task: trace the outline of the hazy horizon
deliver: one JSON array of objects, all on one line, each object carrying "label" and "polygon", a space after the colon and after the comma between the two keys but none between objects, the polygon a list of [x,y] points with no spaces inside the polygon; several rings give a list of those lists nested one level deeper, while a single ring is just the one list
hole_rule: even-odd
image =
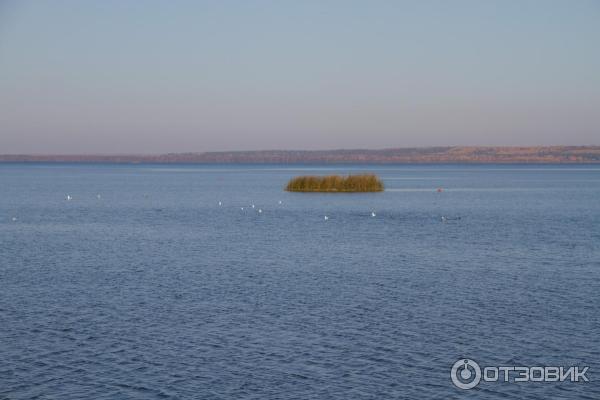
[{"label": "hazy horizon", "polygon": [[372,149],[442,146],[505,146],[600,145],[600,54],[596,48],[600,37],[600,1],[521,1],[317,2],[262,1],[248,2],[143,2],[9,1],[0,2],[0,154],[146,154],[225,151]]},{"label": "hazy horizon", "polygon": [[149,156],[170,154],[203,153],[235,153],[254,152],[258,153],[263,152],[326,152],[349,151],[380,151],[400,149],[420,149],[422,150],[436,148],[539,148],[582,147],[596,148],[600,145],[554,145],[538,146],[516,145],[512,146],[508,145],[493,146],[491,145],[471,146],[467,145],[463,146],[433,146],[404,146],[388,147],[366,148],[332,148],[314,149],[292,148],[286,149],[282,148],[264,149],[254,149],[250,150],[246,149],[195,151],[194,150],[178,151],[169,151],[147,152],[134,151],[128,152],[45,152],[47,153],[38,152],[4,153],[0,152],[0,156],[24,155],[27,156]]}]

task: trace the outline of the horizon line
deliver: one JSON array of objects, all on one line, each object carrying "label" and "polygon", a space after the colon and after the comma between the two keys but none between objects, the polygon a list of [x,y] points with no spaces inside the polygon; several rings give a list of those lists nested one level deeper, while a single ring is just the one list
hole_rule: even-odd
[{"label": "horizon line", "polygon": [[579,148],[600,148],[600,144],[573,145],[565,144],[558,145],[441,145],[419,146],[393,147],[363,148],[337,148],[315,149],[286,149],[282,148],[276,149],[239,150],[215,150],[203,151],[199,150],[189,151],[142,152],[98,152],[94,153],[88,152],[66,152],[62,153],[48,152],[22,152],[0,153],[0,157],[27,156],[35,157],[41,156],[134,156],[138,157],[151,156],[189,154],[212,154],[235,153],[256,153],[279,152],[332,152],[355,151],[382,151],[399,150],[454,149],[523,149]]}]

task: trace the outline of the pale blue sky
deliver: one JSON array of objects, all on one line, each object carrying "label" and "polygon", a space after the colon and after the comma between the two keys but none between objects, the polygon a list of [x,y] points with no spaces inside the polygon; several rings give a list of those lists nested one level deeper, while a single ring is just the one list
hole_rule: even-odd
[{"label": "pale blue sky", "polygon": [[369,148],[443,145],[511,145],[600,144],[600,1],[573,0],[569,1],[231,1],[0,1],[0,153],[143,153],[223,150]]}]

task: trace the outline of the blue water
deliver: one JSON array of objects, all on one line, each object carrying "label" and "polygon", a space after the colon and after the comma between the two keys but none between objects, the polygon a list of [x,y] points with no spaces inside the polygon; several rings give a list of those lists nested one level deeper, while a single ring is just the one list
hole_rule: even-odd
[{"label": "blue water", "polygon": [[[48,165],[0,164],[0,399],[334,399],[449,398],[589,399],[600,398],[600,166],[356,166],[324,167],[272,166]],[[469,357],[483,365],[590,366],[588,383],[483,383],[468,392],[452,386],[449,368],[461,357]],[[285,193],[282,188],[290,177],[301,174],[357,173],[364,169],[381,175],[388,190],[373,194],[319,194]]]}]

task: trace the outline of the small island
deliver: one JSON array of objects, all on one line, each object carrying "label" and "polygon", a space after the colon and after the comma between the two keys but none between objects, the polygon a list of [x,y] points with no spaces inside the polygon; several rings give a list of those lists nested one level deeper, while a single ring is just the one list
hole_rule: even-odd
[{"label": "small island", "polygon": [[301,176],[291,179],[284,190],[294,192],[332,192],[337,193],[360,192],[380,192],[384,190],[384,186],[380,179],[375,174],[364,174],[360,175],[354,175],[342,176],[338,175],[322,176]]}]

